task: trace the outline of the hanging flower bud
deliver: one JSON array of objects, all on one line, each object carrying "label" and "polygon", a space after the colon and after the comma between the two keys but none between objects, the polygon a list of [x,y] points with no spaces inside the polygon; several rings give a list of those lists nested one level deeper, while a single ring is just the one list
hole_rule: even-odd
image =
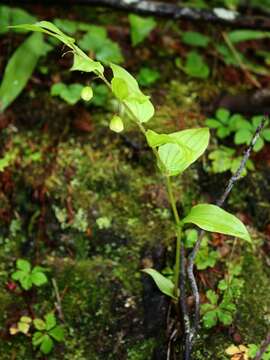
[{"label": "hanging flower bud", "polygon": [[90,101],[92,99],[93,95],[93,91],[91,87],[90,86],[86,86],[82,89],[81,94],[81,98],[85,101]]},{"label": "hanging flower bud", "polygon": [[124,127],[123,121],[122,121],[121,117],[117,116],[119,115],[114,115],[110,122],[110,125],[109,126],[111,130],[118,133],[122,131],[123,131]]}]

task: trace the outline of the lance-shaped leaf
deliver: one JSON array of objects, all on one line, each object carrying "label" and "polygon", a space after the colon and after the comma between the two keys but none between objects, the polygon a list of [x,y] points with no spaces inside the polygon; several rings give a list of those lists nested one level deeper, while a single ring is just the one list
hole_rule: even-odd
[{"label": "lance-shaped leaf", "polygon": [[154,108],[151,102],[147,96],[142,93],[135,78],[130,74],[125,69],[120,66],[111,63],[111,68],[113,72],[114,77],[112,81],[112,90],[117,97],[128,107],[131,112],[136,118],[140,123],[147,122],[154,114]]},{"label": "lance-shaped leaf", "polygon": [[82,56],[81,54],[74,53],[74,59],[72,68],[69,70],[76,71],[74,70],[85,72],[94,72],[98,71],[99,73],[103,73],[104,69],[101,63],[93,60],[90,58],[85,54],[84,55],[86,56]]},{"label": "lance-shaped leaf", "polygon": [[251,243],[251,238],[245,226],[238,218],[219,207],[215,205],[209,204],[200,204],[193,207],[189,213],[182,221],[184,223],[192,223],[203,229],[207,231],[220,233],[241,238]]},{"label": "lance-shaped leaf", "polygon": [[174,294],[174,285],[172,281],[161,274],[156,270],[151,268],[146,268],[148,269],[143,269],[142,271],[151,276],[154,281],[161,292],[168,296],[173,298],[176,299],[175,295]]},{"label": "lance-shaped leaf", "polygon": [[56,38],[72,49],[74,49],[74,47],[75,39],[64,34],[61,30],[57,28],[57,26],[50,22],[46,21],[41,21],[34,24],[20,24],[22,25],[13,26],[12,28],[22,29],[31,31],[40,32],[50,35]]},{"label": "lance-shaped leaf", "polygon": [[27,83],[33,72],[40,57],[48,51],[48,47],[44,41],[42,34],[32,34],[18,47],[11,57],[5,69],[5,70],[0,88],[0,112],[5,110],[16,98],[21,92]]}]

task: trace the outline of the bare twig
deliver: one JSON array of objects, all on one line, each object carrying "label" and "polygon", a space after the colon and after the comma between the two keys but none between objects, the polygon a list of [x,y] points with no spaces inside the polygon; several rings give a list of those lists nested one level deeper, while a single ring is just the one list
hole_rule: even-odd
[{"label": "bare twig", "polygon": [[63,315],[61,299],[59,292],[58,286],[56,281],[53,277],[52,282],[55,294],[56,299],[55,306],[56,309],[58,313],[59,317],[63,322],[64,320],[64,315]]},{"label": "bare twig", "polygon": [[261,360],[263,355],[266,351],[268,347],[270,344],[270,331],[267,335],[266,339],[262,343],[260,348],[256,354],[256,355],[254,360]]},{"label": "bare twig", "polygon": [[[181,19],[202,23],[201,22],[211,23],[238,28],[262,30],[270,30],[270,19],[266,16],[254,16],[244,15],[237,12],[219,8],[209,9],[200,9],[177,5],[177,4],[163,2],[159,1],[133,0],[57,0],[57,6],[85,5],[92,6],[107,7],[131,12],[135,12],[150,15],[163,17],[176,20]],[[55,0],[43,0],[42,4],[55,4]],[[27,4],[37,2],[34,0],[25,0],[24,3]],[[21,1],[13,0],[13,4],[17,3],[21,5]],[[4,1],[4,3],[9,3],[9,1]]]},{"label": "bare twig", "polygon": [[[194,322],[190,332],[189,341],[190,351],[192,350],[192,346],[198,330],[200,317],[200,297],[196,280],[193,272],[195,259],[200,247],[202,239],[206,231],[201,230],[196,243],[193,249],[188,258],[188,262],[187,273],[195,303]],[[260,133],[264,126],[266,121],[266,115],[265,118],[257,128],[251,142],[249,146],[244,153],[243,158],[239,167],[235,174],[232,175],[224,192],[221,197],[216,203],[218,206],[222,207],[224,203],[231,191],[236,181],[240,179],[242,173],[249,158],[252,150],[255,144],[259,137]]]}]

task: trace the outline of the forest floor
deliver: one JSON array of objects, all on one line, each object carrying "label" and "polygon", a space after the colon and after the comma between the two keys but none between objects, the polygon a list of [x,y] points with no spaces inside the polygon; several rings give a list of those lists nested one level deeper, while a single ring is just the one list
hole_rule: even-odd
[{"label": "forest floor", "polygon": [[[86,82],[83,75],[68,72],[72,57],[61,57],[62,47],[58,46],[43,59],[20,96],[0,118],[1,156],[10,153],[13,160],[0,173],[0,360],[62,359],[71,360],[166,360],[169,333],[168,316],[169,300],[160,293],[151,279],[141,273],[142,267],[152,267],[171,275],[174,258],[174,231],[171,213],[162,178],[155,167],[151,154],[144,140],[131,123],[127,125],[125,131],[119,135],[111,132],[108,124],[116,106],[109,94],[101,94],[94,105],[87,106],[81,102],[71,106],[59,98],[50,96],[50,85],[60,81],[67,83]],[[177,59],[185,57],[191,46],[181,42],[181,31],[198,31],[217,39],[224,30],[218,26],[161,20],[157,20],[157,26],[146,40],[137,47],[131,47],[127,14],[102,9],[82,8],[63,9],[34,6],[26,9],[41,19],[65,18],[105,26],[111,38],[120,44],[125,60],[124,65],[132,74],[138,74],[142,66],[153,69],[158,73],[159,79],[144,88],[155,104],[156,114],[149,124],[152,129],[165,132],[200,126],[224,103],[233,112],[235,95],[255,92],[254,84],[238,66],[224,64],[211,49],[202,49],[209,65],[210,75],[205,79],[188,76],[177,65]],[[255,167],[236,184],[226,205],[226,210],[236,214],[248,227],[253,239],[253,246],[219,235],[208,236],[209,243],[200,257],[202,263],[196,271],[202,303],[207,302],[206,293],[208,289],[217,290],[217,284],[228,272],[229,264],[241,264],[237,278],[240,282],[233,322],[228,326],[219,324],[209,330],[202,325],[193,359],[242,359],[228,356],[224,351],[231,345],[260,344],[266,335],[270,322],[270,159],[269,154],[270,146],[266,143],[261,151],[251,156]],[[208,153],[173,183],[180,211],[183,215],[194,204],[200,202],[214,202],[220,195],[231,175],[230,171],[215,173],[208,154],[222,145],[235,149],[238,157],[246,146],[235,146],[231,138],[220,140],[213,131]],[[54,347],[53,352],[45,356],[33,349],[30,334],[10,335],[10,329],[23,315],[42,317],[53,309],[65,329],[65,339]],[[17,259],[27,259],[34,265],[38,264],[48,269],[47,276],[51,281],[45,286],[24,291],[11,278]],[[4,68],[10,55],[22,40],[22,35],[10,33],[0,37],[0,73]],[[269,42],[261,40],[241,43],[241,51],[263,50]],[[248,117],[261,112],[245,103],[238,111]],[[263,87],[270,79],[266,74],[256,77]],[[205,264],[212,255],[215,259],[212,264]],[[193,299],[189,296],[189,307],[193,310]],[[51,284],[52,279],[58,290]],[[232,95],[227,102],[227,94]]]}]

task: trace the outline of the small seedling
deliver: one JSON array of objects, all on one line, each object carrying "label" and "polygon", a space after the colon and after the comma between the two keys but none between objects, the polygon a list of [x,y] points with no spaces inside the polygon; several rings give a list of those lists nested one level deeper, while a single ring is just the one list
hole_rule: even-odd
[{"label": "small seedling", "polygon": [[53,313],[49,313],[42,319],[37,318],[33,320],[34,327],[37,331],[33,335],[32,339],[32,343],[35,348],[39,346],[41,353],[47,354],[52,351],[54,345],[54,341],[61,342],[64,338],[64,331],[63,327],[57,324],[55,316]]},{"label": "small seedling", "polygon": [[17,269],[12,275],[12,279],[19,282],[23,289],[26,290],[32,289],[33,285],[39,287],[47,283],[48,281],[47,277],[44,273],[45,269],[39,266],[35,266],[32,270],[31,268],[31,264],[26,260],[22,259],[17,259],[16,264]]},{"label": "small seedling", "polygon": [[22,333],[26,335],[29,333],[30,327],[32,322],[32,318],[31,318],[27,316],[22,316],[19,321],[16,325],[12,325],[9,330],[9,331],[11,335],[15,335],[19,333]]}]

